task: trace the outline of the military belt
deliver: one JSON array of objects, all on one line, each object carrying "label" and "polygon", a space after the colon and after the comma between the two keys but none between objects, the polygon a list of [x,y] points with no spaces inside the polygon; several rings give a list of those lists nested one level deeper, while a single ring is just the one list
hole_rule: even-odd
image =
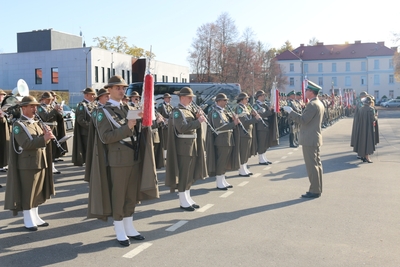
[{"label": "military belt", "polygon": [[229,130],[217,131],[218,135],[223,133],[232,132],[234,131],[231,129]]},{"label": "military belt", "polygon": [[46,125],[53,126],[57,126],[57,122],[56,121],[54,122],[45,122]]},{"label": "military belt", "polygon": [[197,138],[197,133],[193,133],[195,134],[178,134],[177,137],[180,138],[194,139]]}]

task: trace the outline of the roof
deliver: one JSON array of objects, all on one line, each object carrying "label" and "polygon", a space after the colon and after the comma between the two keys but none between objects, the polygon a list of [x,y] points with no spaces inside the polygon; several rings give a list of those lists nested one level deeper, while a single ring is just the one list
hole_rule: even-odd
[{"label": "roof", "polygon": [[317,43],[317,45],[311,46],[306,46],[302,45],[292,51],[285,51],[276,57],[277,60],[293,60],[300,59],[305,61],[310,60],[326,60],[349,59],[354,59],[370,57],[375,56],[393,56],[395,52],[394,50],[389,48],[384,45],[384,42],[370,43],[362,43],[359,41],[357,41],[353,44],[329,45],[323,45],[323,43]]}]

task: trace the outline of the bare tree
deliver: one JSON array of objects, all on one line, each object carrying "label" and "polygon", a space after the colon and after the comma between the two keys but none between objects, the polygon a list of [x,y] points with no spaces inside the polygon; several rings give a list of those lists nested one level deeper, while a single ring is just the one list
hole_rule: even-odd
[{"label": "bare tree", "polygon": [[310,46],[314,46],[317,45],[317,44],[319,41],[316,37],[312,37],[309,41],[308,45]]}]

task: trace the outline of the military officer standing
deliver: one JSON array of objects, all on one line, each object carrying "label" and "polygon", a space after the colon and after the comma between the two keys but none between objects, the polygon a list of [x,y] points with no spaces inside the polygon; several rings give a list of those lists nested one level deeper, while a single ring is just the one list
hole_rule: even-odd
[{"label": "military officer standing", "polygon": [[97,106],[103,106],[108,102],[110,98],[109,96],[110,94],[107,89],[103,88],[101,88],[98,92],[96,99],[97,102]]},{"label": "military officer standing", "polygon": [[302,145],[303,155],[310,183],[309,190],[301,197],[308,198],[317,198],[321,196],[322,190],[322,179],[323,169],[320,157],[320,147],[322,144],[321,124],[324,116],[324,106],[318,98],[318,93],[322,88],[310,81],[308,81],[308,85],[306,91],[306,96],[309,101],[302,114],[293,111],[291,107],[285,105],[284,110],[289,113],[289,118],[296,122],[300,125],[299,144]]},{"label": "military officer standing", "polygon": [[[216,181],[217,189],[226,190],[233,187],[226,180],[225,174],[227,170],[237,170],[238,166],[234,166],[238,164],[238,153],[232,149],[240,143],[235,144],[238,138],[234,139],[234,130],[238,126],[239,120],[237,116],[229,117],[225,109],[228,99],[226,95],[222,93],[216,95],[215,104],[208,114],[208,119],[211,125],[218,134],[217,135],[209,129],[208,130],[206,139],[207,143],[207,161],[208,175],[216,177]],[[234,159],[235,155],[237,159]]]},{"label": "military officer standing", "polygon": [[248,170],[247,166],[247,162],[251,155],[251,151],[253,134],[253,126],[257,121],[261,119],[260,115],[253,112],[251,113],[248,107],[247,108],[249,97],[246,93],[243,92],[238,95],[237,100],[238,105],[236,107],[236,112],[235,112],[238,116],[246,132],[243,129],[239,130],[240,136],[240,147],[239,151],[240,159],[240,163],[239,176],[246,176],[248,177],[253,174]]},{"label": "military officer standing", "polygon": [[179,93],[179,105],[173,109],[172,117],[169,121],[167,156],[166,177],[165,184],[170,187],[172,192],[176,189],[178,189],[180,208],[189,211],[193,211],[201,206],[196,204],[190,195],[190,189],[193,183],[199,179],[203,179],[208,176],[205,162],[204,143],[202,136],[201,123],[205,121],[205,117],[200,110],[193,110],[191,105],[194,95],[192,89],[183,86]]},{"label": "military officer standing", "polygon": [[164,158],[166,158],[168,137],[168,121],[170,117],[171,112],[172,114],[173,107],[170,102],[171,100],[171,96],[168,92],[163,95],[164,102],[160,103],[157,109],[157,110],[164,118],[164,127],[162,127],[162,134],[164,154]]},{"label": "military officer standing", "polygon": [[15,216],[19,211],[23,211],[23,216],[25,228],[31,231],[35,231],[40,227],[45,227],[50,225],[39,217],[38,210],[38,206],[44,203],[50,196],[55,194],[53,177],[51,164],[52,162],[52,152],[50,139],[56,138],[48,126],[46,130],[42,130],[42,125],[39,125],[35,118],[36,111],[39,104],[33,96],[24,96],[20,104],[22,111],[21,118],[14,122],[12,131],[11,140],[13,144],[9,146],[10,159],[5,198],[5,209],[12,210]]},{"label": "military officer standing", "polygon": [[[299,128],[297,123],[289,117],[288,119],[289,127],[289,143],[290,147],[297,147],[298,145],[295,140],[296,140],[296,136],[298,135]],[[291,107],[295,112],[301,114],[302,112],[302,110],[295,99],[295,93],[296,92],[292,91],[287,94],[288,99],[287,102],[287,106]]]},{"label": "military officer standing", "polygon": [[94,101],[96,97],[96,91],[91,88],[87,88],[83,90],[84,98],[78,105],[76,111],[75,117],[76,117],[74,128],[73,144],[72,161],[75,166],[81,166],[85,163],[88,138],[89,126],[91,122],[91,113],[95,106]]}]

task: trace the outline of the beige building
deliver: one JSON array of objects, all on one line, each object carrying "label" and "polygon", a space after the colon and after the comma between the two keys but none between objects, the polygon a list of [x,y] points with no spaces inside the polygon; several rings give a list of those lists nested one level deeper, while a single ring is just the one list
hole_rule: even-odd
[{"label": "beige building", "polygon": [[361,91],[365,91],[369,94],[374,95],[378,101],[384,95],[390,98],[395,98],[400,95],[400,83],[395,81],[394,76],[393,57],[397,47],[389,48],[384,45],[384,42],[370,43],[363,43],[357,40],[355,43],[339,45],[325,45],[321,42],[313,46],[306,46],[302,45],[292,51],[286,51],[275,57],[279,64],[283,74],[287,77],[288,83],[281,91],[288,92],[293,90],[300,91],[304,77],[320,85],[323,89],[323,93],[331,93],[333,88],[337,94],[339,90],[353,90],[358,95]]}]

